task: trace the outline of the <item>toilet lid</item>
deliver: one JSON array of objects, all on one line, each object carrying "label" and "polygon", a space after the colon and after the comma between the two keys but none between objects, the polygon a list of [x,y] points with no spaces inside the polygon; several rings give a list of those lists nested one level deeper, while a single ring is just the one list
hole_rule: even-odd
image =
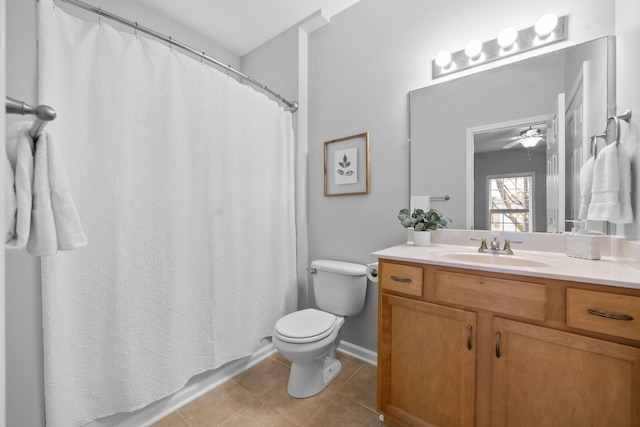
[{"label": "toilet lid", "polygon": [[283,317],[277,321],[274,329],[281,339],[291,342],[309,342],[319,340],[327,336],[333,332],[337,320],[335,315],[315,309],[307,309],[291,313]]}]

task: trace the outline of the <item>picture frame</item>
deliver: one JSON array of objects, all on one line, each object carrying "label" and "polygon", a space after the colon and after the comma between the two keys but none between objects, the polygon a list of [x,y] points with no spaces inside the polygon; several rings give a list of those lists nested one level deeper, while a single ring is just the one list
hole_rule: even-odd
[{"label": "picture frame", "polygon": [[324,197],[370,194],[370,165],[369,142],[369,134],[366,132],[324,142]]}]

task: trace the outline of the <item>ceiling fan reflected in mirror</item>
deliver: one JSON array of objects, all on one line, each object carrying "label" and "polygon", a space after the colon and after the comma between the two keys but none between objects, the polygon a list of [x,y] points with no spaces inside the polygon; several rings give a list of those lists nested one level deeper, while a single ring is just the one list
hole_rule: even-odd
[{"label": "ceiling fan reflected in mirror", "polygon": [[530,125],[529,129],[521,131],[519,135],[513,138],[513,141],[507,144],[502,147],[504,149],[508,149],[513,147],[519,144],[526,148],[532,148],[536,146],[539,142],[543,140],[545,136],[538,127],[534,129]]}]

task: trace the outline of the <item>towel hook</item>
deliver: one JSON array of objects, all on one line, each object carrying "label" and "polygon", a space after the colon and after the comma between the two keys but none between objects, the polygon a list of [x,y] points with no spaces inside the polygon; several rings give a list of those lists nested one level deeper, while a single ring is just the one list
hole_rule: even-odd
[{"label": "towel hook", "polygon": [[598,139],[602,139],[606,141],[606,132],[602,132],[604,133],[597,134],[591,135],[590,153],[595,159],[597,156],[597,141]]},{"label": "towel hook", "polygon": [[621,119],[628,123],[630,122],[632,115],[631,109],[627,109],[622,115],[615,116],[609,116],[607,119],[607,127],[605,130],[605,134],[608,130],[608,126],[611,121],[614,121],[616,125],[616,131],[615,138],[616,146],[619,146],[620,142],[620,137],[621,133],[620,122]]},{"label": "towel hook", "polygon": [[619,146],[620,140],[620,131],[621,133],[620,125],[620,121],[618,117],[616,116],[609,116],[608,119],[607,125],[607,129],[608,131],[608,126],[611,121],[614,121],[615,125],[616,132],[615,135],[615,139],[614,139],[616,146]]}]

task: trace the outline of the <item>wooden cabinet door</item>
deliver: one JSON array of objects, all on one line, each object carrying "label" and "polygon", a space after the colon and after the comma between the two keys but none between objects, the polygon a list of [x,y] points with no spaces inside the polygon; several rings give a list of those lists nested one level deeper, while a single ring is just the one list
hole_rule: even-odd
[{"label": "wooden cabinet door", "polygon": [[492,426],[545,426],[608,426],[625,427],[640,426],[640,349],[565,332],[504,319],[496,318],[493,323],[496,347],[493,359],[492,410]]},{"label": "wooden cabinet door", "polygon": [[380,297],[378,363],[378,408],[380,412],[408,426],[470,426],[474,425],[475,377],[475,343],[476,317],[475,313],[381,293]]}]

